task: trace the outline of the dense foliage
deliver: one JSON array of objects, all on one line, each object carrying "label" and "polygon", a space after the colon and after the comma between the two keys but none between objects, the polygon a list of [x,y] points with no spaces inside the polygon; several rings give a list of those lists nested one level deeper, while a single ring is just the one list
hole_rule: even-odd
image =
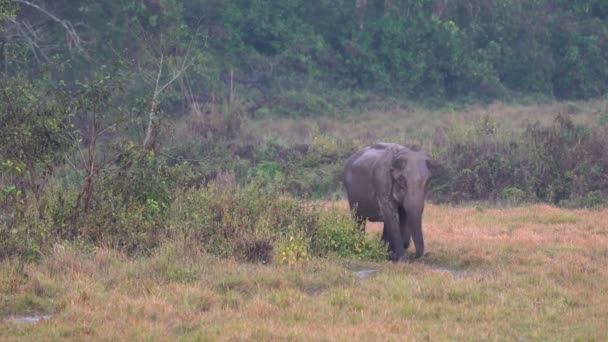
[{"label": "dense foliage", "polygon": [[584,126],[575,124],[566,116],[557,116],[553,125],[545,127],[537,123],[528,125],[524,133],[519,136],[501,137],[498,132],[502,129],[497,123],[487,117],[469,128],[468,133],[464,136],[453,136],[453,142],[442,148],[439,157],[447,168],[432,196],[439,201],[457,202],[490,199],[515,204],[532,201],[541,201],[564,206],[583,206],[590,207],[606,204],[608,192],[608,140],[605,129],[590,129]]},{"label": "dense foliage", "polygon": [[[2,66],[5,71],[20,69],[35,70],[37,65],[58,56],[71,62],[75,67],[61,74],[62,79],[73,81],[119,59],[125,60],[140,74],[150,74],[136,82],[141,92],[152,84],[163,55],[167,69],[176,69],[183,57],[189,61],[187,77],[172,86],[163,103],[174,114],[209,104],[219,104],[240,99],[251,114],[270,112],[281,115],[308,114],[324,115],[373,102],[374,94],[431,100],[460,99],[483,100],[533,94],[561,99],[585,99],[605,94],[608,88],[608,6],[603,0],[472,0],[454,1],[438,0],[282,1],[258,0],[134,0],[115,2],[67,1],[18,1],[19,9],[17,19],[4,21],[5,30],[1,40]],[[353,92],[363,94],[362,98],[353,97]]]},{"label": "dense foliage", "polygon": [[[374,259],[386,255],[380,241],[367,239],[348,218],[330,209],[302,207],[300,199],[339,198],[342,162],[364,142],[335,134],[330,126],[307,133],[307,142],[287,143],[251,129],[257,115],[343,117],[372,106],[405,107],[410,98],[438,101],[457,99],[482,100],[533,94],[561,99],[598,97],[608,88],[608,9],[603,1],[495,0],[444,1],[440,0],[397,1],[135,0],[117,2],[0,0],[0,230],[0,258],[13,255],[36,257],[56,239],[115,247],[133,254],[146,253],[179,234],[198,242],[208,253],[253,261],[294,263],[315,254]],[[578,125],[561,115],[548,127],[530,123],[524,133],[500,134],[502,126],[488,118],[460,129],[437,130],[427,147],[445,168],[432,182],[430,196],[432,200],[454,203],[483,200],[508,202],[543,201],[559,205],[592,206],[605,204],[608,193],[608,108],[598,115],[598,128]]]}]

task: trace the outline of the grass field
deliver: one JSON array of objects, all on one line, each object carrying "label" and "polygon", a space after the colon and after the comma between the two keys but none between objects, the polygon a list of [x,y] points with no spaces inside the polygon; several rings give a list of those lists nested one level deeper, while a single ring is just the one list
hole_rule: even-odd
[{"label": "grass field", "polygon": [[250,140],[260,137],[273,136],[288,144],[311,144],[311,136],[326,134],[335,137],[345,137],[362,145],[383,141],[397,142],[403,144],[421,144],[427,149],[432,148],[432,140],[437,131],[451,129],[470,130],[474,123],[487,116],[500,125],[502,135],[524,131],[528,124],[540,123],[544,125],[552,124],[557,115],[565,115],[577,124],[593,126],[597,125],[599,115],[608,111],[608,106],[605,99],[579,102],[553,102],[549,104],[537,104],[519,105],[497,102],[487,105],[474,105],[463,107],[449,107],[430,110],[416,107],[397,109],[370,111],[345,118],[333,118],[327,117],[303,119],[283,118],[265,118],[249,121],[246,126],[244,135]]},{"label": "grass field", "polygon": [[[424,216],[425,234],[429,254],[419,261],[403,264],[364,262],[335,259],[317,259],[295,266],[244,264],[203,255],[197,246],[187,241],[170,241],[152,257],[130,258],[109,249],[84,250],[58,243],[39,263],[21,265],[5,260],[0,266],[0,340],[233,340],[446,340],[608,340],[608,210],[566,210],[543,205],[512,208],[455,207],[428,205]],[[26,323],[13,320],[17,315],[50,314],[52,318],[36,323]],[[380,229],[378,225],[368,225],[369,235],[376,235]],[[375,270],[364,279],[356,275],[359,270]]]}]

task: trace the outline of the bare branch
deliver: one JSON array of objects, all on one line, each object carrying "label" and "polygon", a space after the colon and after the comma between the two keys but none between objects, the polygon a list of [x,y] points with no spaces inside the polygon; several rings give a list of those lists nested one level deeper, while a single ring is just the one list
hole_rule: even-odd
[{"label": "bare branch", "polygon": [[81,149],[79,140],[73,135],[69,129],[66,129],[67,134],[68,134],[74,143],[78,150],[80,157],[82,165],[86,165],[86,159],[83,150]]},{"label": "bare branch", "polygon": [[153,124],[155,118],[155,114],[157,107],[157,98],[160,93],[158,89],[159,87],[160,79],[162,75],[163,66],[164,62],[164,54],[161,52],[159,69],[156,80],[155,88],[151,102],[150,107],[148,124],[146,130],[146,134],[143,141],[143,147],[146,148],[152,136]]},{"label": "bare branch", "polygon": [[[157,90],[158,94],[162,93],[162,91],[174,82],[180,77],[181,77],[186,70],[192,65],[192,62],[188,60],[190,50],[190,46],[185,57],[183,58],[182,63],[179,69],[174,71],[173,77],[167,82],[161,88]],[[162,63],[162,58],[161,60],[161,65]],[[158,87],[158,82],[157,85]]]},{"label": "bare branch", "polygon": [[163,152],[160,152],[161,155],[163,155],[168,158],[171,159],[178,161],[197,162],[203,162],[206,160],[204,159],[188,159],[179,157],[175,157],[170,155]]},{"label": "bare branch", "polygon": [[161,52],[159,68],[156,80],[155,88],[153,96],[153,98],[156,98],[160,92],[159,89],[160,77],[161,79],[163,69],[164,59],[164,53]]},{"label": "bare branch", "polygon": [[106,132],[115,128],[118,125],[115,123],[105,128],[98,133],[98,136],[101,136]]},{"label": "bare branch", "polygon": [[171,78],[161,86],[160,81],[163,73],[164,59],[164,54],[162,51],[160,57],[159,68],[156,79],[155,87],[150,107],[148,124],[146,130],[146,134],[142,144],[145,149],[152,137],[154,127],[155,115],[158,108],[158,98],[166,88],[172,84],[183,75],[188,68],[193,64],[189,57],[192,43],[190,42],[185,56],[183,57],[181,65],[177,70],[173,70],[173,74]]},{"label": "bare branch", "polygon": [[75,29],[74,25],[70,22],[66,20],[61,19],[51,12],[40,5],[27,0],[13,0],[16,2],[25,5],[29,6],[39,11],[47,16],[52,20],[60,25],[65,29],[66,33],[66,38],[70,51],[76,49],[81,55],[87,56],[86,52],[84,48],[84,42],[78,34]]},{"label": "bare branch", "polygon": [[74,163],[68,155],[64,153],[65,158],[68,162],[68,163],[74,170],[75,171],[81,176],[83,176],[83,174],[81,170],[76,167]]},{"label": "bare branch", "polygon": [[49,59],[43,50],[38,43],[40,41],[38,33],[26,22],[19,22],[13,19],[8,20],[13,24],[19,33],[18,37],[25,41],[29,46],[36,60],[40,63],[42,58],[47,63]]}]

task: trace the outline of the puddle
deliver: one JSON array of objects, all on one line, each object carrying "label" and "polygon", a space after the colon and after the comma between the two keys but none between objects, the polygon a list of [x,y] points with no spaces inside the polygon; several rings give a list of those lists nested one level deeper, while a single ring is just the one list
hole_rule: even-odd
[{"label": "puddle", "polygon": [[356,278],[359,279],[363,279],[368,278],[376,274],[377,272],[377,270],[371,269],[364,269],[356,271],[355,272]]},{"label": "puddle", "polygon": [[48,320],[53,317],[51,316],[53,315],[30,315],[26,316],[15,316],[4,319],[8,322],[25,323],[35,323],[43,321]]},{"label": "puddle", "polygon": [[[469,276],[469,272],[461,268],[444,265],[429,265],[432,271],[450,274],[454,279],[459,280],[463,279]],[[378,272],[378,270],[369,268],[355,268],[350,271],[354,272],[355,276],[358,280],[363,279],[369,278],[376,275]]]},{"label": "puddle", "polygon": [[463,270],[446,266],[439,265],[435,265],[430,267],[432,270],[444,273],[449,273],[455,279],[459,280],[465,278],[468,274]]}]

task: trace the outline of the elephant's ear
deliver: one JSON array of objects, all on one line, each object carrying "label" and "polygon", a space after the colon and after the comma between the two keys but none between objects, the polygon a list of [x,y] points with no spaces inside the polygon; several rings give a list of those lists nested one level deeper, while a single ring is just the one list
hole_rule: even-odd
[{"label": "elephant's ear", "polygon": [[432,178],[433,177],[440,177],[443,173],[445,170],[443,166],[438,161],[430,159],[427,159],[426,162],[428,168],[431,173]]}]

